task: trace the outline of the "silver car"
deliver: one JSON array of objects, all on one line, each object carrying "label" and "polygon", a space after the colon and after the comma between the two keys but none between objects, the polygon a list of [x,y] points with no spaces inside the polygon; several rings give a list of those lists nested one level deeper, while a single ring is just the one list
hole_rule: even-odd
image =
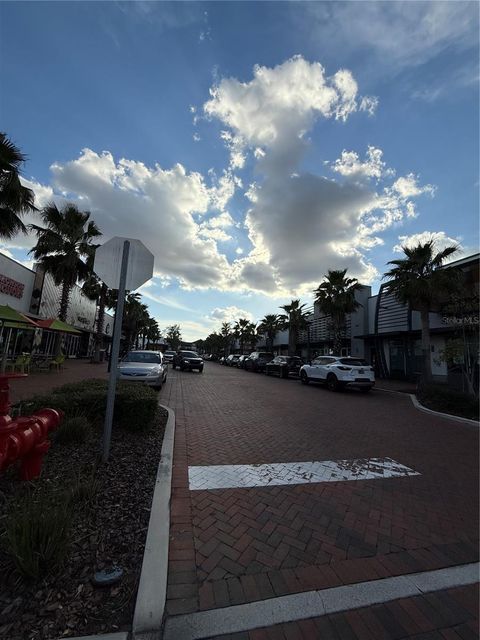
[{"label": "silver car", "polygon": [[164,361],[162,352],[156,351],[148,351],[131,351],[123,358],[118,367],[118,379],[123,381],[140,382],[159,390],[167,377],[167,367]]}]

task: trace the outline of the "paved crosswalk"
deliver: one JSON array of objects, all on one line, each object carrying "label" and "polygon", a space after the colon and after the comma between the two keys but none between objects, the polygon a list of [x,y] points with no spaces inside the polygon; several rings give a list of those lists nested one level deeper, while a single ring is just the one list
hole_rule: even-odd
[{"label": "paved crosswalk", "polygon": [[293,462],[250,465],[233,465],[189,466],[189,490],[203,490],[288,485],[329,482],[380,479],[420,475],[418,472],[390,458],[368,458],[348,460]]}]

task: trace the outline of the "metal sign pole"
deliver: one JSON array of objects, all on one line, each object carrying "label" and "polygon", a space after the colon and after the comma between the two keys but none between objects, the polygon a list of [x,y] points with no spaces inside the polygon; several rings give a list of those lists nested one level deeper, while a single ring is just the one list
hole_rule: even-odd
[{"label": "metal sign pole", "polygon": [[117,303],[115,313],[114,333],[113,334],[111,352],[111,367],[109,381],[103,439],[103,462],[107,462],[109,455],[114,407],[117,376],[118,361],[122,326],[122,322],[125,298],[125,291],[130,243],[128,240],[124,242]]}]

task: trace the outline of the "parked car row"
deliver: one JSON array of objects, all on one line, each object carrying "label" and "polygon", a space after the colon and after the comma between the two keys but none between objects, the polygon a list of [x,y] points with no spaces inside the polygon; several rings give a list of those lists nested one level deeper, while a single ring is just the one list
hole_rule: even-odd
[{"label": "parked car row", "polygon": [[225,358],[220,358],[219,363],[225,365],[256,372],[263,372],[270,376],[277,375],[281,378],[298,377],[305,386],[311,382],[316,382],[324,384],[332,391],[337,391],[347,387],[355,387],[364,392],[370,391],[375,383],[374,369],[364,360],[360,358],[339,356],[319,356],[306,364],[299,356],[287,356],[281,355],[275,356],[271,353],[265,352],[254,352],[249,355],[232,354]]}]

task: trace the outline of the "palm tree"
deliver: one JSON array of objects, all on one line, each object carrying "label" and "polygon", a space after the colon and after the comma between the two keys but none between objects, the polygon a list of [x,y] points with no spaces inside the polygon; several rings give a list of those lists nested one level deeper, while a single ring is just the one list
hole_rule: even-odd
[{"label": "palm tree", "polygon": [[333,349],[335,354],[340,355],[342,347],[342,339],[345,332],[346,324],[346,314],[351,313],[357,309],[360,305],[355,298],[356,291],[360,290],[361,286],[356,278],[350,278],[346,277],[347,269],[342,270],[328,270],[327,275],[324,276],[324,280],[314,292],[316,297],[314,302],[318,303],[320,309],[325,315],[330,316],[333,335]]},{"label": "palm tree", "polygon": [[[204,345],[207,353],[212,353],[210,354],[218,355],[224,347],[225,343],[224,341],[224,337],[214,332],[209,335],[205,340],[205,344]],[[223,324],[228,324],[227,322]]]},{"label": "palm tree", "polygon": [[220,334],[222,341],[223,345],[224,357],[227,357],[230,349],[230,345],[232,340],[232,330],[231,326],[229,322],[223,322],[221,327]]},{"label": "palm tree", "polygon": [[406,258],[390,261],[388,265],[395,265],[383,276],[390,279],[386,287],[400,303],[407,305],[411,308],[420,312],[421,322],[421,334],[423,373],[424,382],[429,383],[432,378],[429,314],[445,295],[454,291],[458,283],[458,275],[455,270],[442,268],[443,264],[448,257],[458,251],[458,246],[449,246],[436,254],[434,241],[430,240],[423,244],[421,243],[411,248],[403,245],[402,249]]},{"label": "palm tree", "polygon": [[161,337],[161,333],[159,328],[158,323],[154,318],[150,318],[147,327],[146,335],[147,343],[147,350],[152,342],[154,345],[159,341]]},{"label": "palm tree", "polygon": [[177,323],[166,328],[166,340],[172,350],[176,351],[180,347],[181,343],[181,327]]},{"label": "palm tree", "polygon": [[93,272],[93,256],[91,256],[87,262],[89,267],[92,269],[89,276],[85,281],[82,287],[83,293],[89,298],[96,301],[97,305],[97,314],[94,345],[94,362],[100,362],[100,352],[104,346],[104,328],[105,312],[106,308],[115,308],[117,297],[117,292],[108,288],[106,284],[99,279]]},{"label": "palm tree", "polygon": [[240,318],[240,319],[236,321],[233,330],[233,334],[235,338],[239,340],[240,351],[243,355],[244,349],[244,345],[251,337],[251,324],[249,320],[244,318]]},{"label": "palm tree", "polygon": [[90,219],[90,212],[82,212],[73,204],[67,203],[61,211],[53,203],[46,206],[40,214],[45,227],[30,224],[28,228],[36,233],[38,239],[36,245],[30,252],[43,268],[53,276],[56,285],[61,287],[61,291],[59,311],[59,319],[66,322],[71,290],[78,281],[85,281],[91,272],[86,260],[91,259],[96,246],[92,241],[102,235],[95,223]]},{"label": "palm tree", "polygon": [[267,314],[260,322],[258,328],[258,332],[266,335],[267,339],[266,340],[267,351],[272,352],[275,338],[280,329],[282,325],[282,321],[279,315],[275,314]]},{"label": "palm tree", "polygon": [[281,323],[281,328],[285,328],[288,329],[289,334],[288,355],[295,355],[299,332],[303,329],[307,328],[308,324],[306,318],[307,317],[304,311],[305,304],[300,304],[300,299],[291,300],[291,303],[279,307],[284,310],[286,313],[280,316]]},{"label": "palm tree", "polygon": [[20,167],[25,162],[26,158],[4,133],[0,133],[0,237],[9,239],[21,232],[26,233],[27,229],[21,219],[21,215],[31,211],[38,211],[34,205],[34,192],[21,184],[20,177]]}]

